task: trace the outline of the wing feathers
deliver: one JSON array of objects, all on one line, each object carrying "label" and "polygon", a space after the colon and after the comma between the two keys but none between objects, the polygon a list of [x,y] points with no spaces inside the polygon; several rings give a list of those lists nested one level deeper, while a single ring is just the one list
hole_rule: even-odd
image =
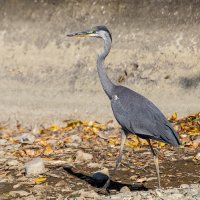
[{"label": "wing feathers", "polygon": [[180,145],[180,142],[178,138],[178,134],[174,130],[171,125],[157,107],[151,102],[144,97],[140,95],[125,87],[119,86],[119,88],[116,92],[115,98],[112,97],[111,104],[115,117],[123,129],[136,134],[142,138],[146,139],[148,138],[158,140],[174,146]]}]

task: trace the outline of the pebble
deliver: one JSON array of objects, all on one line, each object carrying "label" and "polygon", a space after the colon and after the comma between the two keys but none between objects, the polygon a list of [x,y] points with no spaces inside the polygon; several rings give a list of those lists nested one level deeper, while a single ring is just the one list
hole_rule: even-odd
[{"label": "pebble", "polygon": [[180,188],[189,188],[189,185],[187,184],[182,184],[181,183]]},{"label": "pebble", "polygon": [[0,157],[5,155],[5,151],[1,150],[0,151]]},{"label": "pebble", "polygon": [[60,181],[54,185],[57,187],[61,187],[66,186],[66,182],[63,180]]},{"label": "pebble", "polygon": [[196,160],[200,160],[200,152],[198,152],[195,157]]},{"label": "pebble", "polygon": [[11,160],[7,161],[7,164],[10,166],[17,166],[19,163],[19,161],[15,160]]},{"label": "pebble", "polygon": [[35,136],[34,135],[29,133],[26,133],[20,136],[18,137],[20,138],[18,138],[21,143],[24,144],[33,144],[35,140]]},{"label": "pebble", "polygon": [[93,159],[93,155],[89,153],[86,153],[81,150],[79,150],[76,155],[76,161],[89,161]]},{"label": "pebble", "polygon": [[53,146],[56,146],[57,144],[57,140],[49,139],[51,140],[46,141]]},{"label": "pebble", "polygon": [[3,139],[0,139],[0,145],[4,146],[7,145],[7,140]]},{"label": "pebble", "polygon": [[35,185],[32,190],[33,191],[36,193],[42,193],[46,191],[47,191],[48,186],[46,185]]},{"label": "pebble", "polygon": [[19,184],[13,185],[13,187],[14,189],[19,188],[21,185],[21,183],[17,183]]},{"label": "pebble", "polygon": [[81,137],[77,135],[72,135],[69,137],[72,141],[73,142],[81,143],[82,141]]},{"label": "pebble", "polygon": [[[76,199],[80,199],[81,200],[86,199],[90,200],[88,199],[95,200],[100,200],[102,199],[99,194],[97,194],[94,190],[88,191],[84,191],[86,190],[83,189],[79,190],[77,193],[77,191],[71,194],[72,196],[76,196]],[[73,199],[75,198],[72,198],[69,200]],[[77,197],[78,196],[80,197]]]},{"label": "pebble", "polygon": [[130,189],[126,186],[125,186],[121,188],[120,191],[122,193],[126,193],[130,192]]},{"label": "pebble", "polygon": [[26,197],[26,200],[38,200],[38,198],[33,195],[30,195]]},{"label": "pebble", "polygon": [[185,200],[199,200],[200,194],[200,184],[193,184],[189,185],[185,184],[183,184],[179,187],[181,188],[160,189],[144,191],[137,191],[126,193],[127,192],[123,193],[120,190],[120,193],[114,195],[110,195],[108,196],[102,195],[101,198],[103,200],[119,200],[123,199],[130,200],[162,200],[180,200],[178,199]]},{"label": "pebble", "polygon": [[0,158],[0,164],[3,165],[7,160],[7,158]]},{"label": "pebble", "polygon": [[21,144],[11,144],[13,145],[8,145],[4,148],[7,150],[14,151],[18,150],[21,146]]},{"label": "pebble", "polygon": [[184,194],[177,193],[173,193],[175,194],[168,195],[168,199],[173,200],[182,199],[183,195]]},{"label": "pebble", "polygon": [[150,177],[146,179],[148,180],[147,181],[157,180],[157,177]]},{"label": "pebble", "polygon": [[198,148],[196,147],[200,146],[200,136],[198,136],[193,142],[193,143],[194,148]]},{"label": "pebble", "polygon": [[44,160],[43,162],[42,158],[38,157],[39,158],[34,158],[34,159],[25,164],[25,171],[27,176],[29,176],[33,175],[33,176],[41,174],[45,172],[46,171],[45,169]]},{"label": "pebble", "polygon": [[132,175],[130,178],[130,180],[135,181],[138,177],[138,175]]},{"label": "pebble", "polygon": [[22,196],[27,196],[30,194],[28,192],[21,190],[17,191],[11,191],[10,190],[9,195],[13,197]]},{"label": "pebble", "polygon": [[90,163],[89,162],[88,167],[93,168],[99,168],[103,165],[102,164],[96,163]]}]

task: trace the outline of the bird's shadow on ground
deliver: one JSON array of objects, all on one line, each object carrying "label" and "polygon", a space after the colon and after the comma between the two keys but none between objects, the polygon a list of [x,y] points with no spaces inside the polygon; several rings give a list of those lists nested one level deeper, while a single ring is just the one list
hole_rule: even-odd
[{"label": "bird's shadow on ground", "polygon": [[[82,180],[83,180],[92,186],[98,188],[102,188],[106,182],[108,178],[108,176],[104,174],[99,172],[94,175],[94,174],[91,176],[89,176],[79,172],[75,172],[71,167],[65,166],[62,168],[68,173]],[[147,191],[148,189],[143,185],[130,184],[126,184],[119,182],[115,181],[111,181],[109,187],[107,188],[108,192],[109,190],[113,190],[120,191],[121,188],[125,186],[127,186],[130,190],[131,191]]]}]

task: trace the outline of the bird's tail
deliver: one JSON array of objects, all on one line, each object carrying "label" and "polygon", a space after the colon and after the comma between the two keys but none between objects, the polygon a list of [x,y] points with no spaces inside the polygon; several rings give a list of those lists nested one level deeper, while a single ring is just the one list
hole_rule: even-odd
[{"label": "bird's tail", "polygon": [[181,145],[181,142],[179,138],[178,134],[173,128],[171,125],[166,125],[169,129],[171,135],[172,132],[173,135],[173,139],[171,136],[170,140],[171,138],[170,143],[172,146],[177,146]]}]

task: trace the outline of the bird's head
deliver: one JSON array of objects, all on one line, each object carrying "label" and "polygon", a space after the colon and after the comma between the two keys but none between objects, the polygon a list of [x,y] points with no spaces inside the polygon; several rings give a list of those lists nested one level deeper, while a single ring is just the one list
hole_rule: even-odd
[{"label": "bird's head", "polygon": [[106,26],[97,26],[95,27],[94,27],[90,29],[85,31],[77,32],[69,34],[66,35],[69,37],[93,37],[102,38],[106,39],[104,38],[109,37],[112,41],[112,37],[110,32]]}]

